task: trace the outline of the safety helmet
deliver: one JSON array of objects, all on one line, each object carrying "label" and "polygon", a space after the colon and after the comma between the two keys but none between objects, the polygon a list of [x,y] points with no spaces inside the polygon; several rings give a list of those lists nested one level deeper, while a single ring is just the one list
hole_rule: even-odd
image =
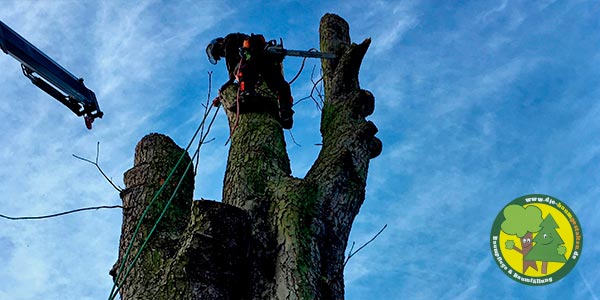
[{"label": "safety helmet", "polygon": [[223,45],[222,44],[224,40],[223,38],[217,38],[215,39],[214,39],[207,45],[206,52],[208,59],[211,64],[216,65],[219,60],[220,60]]}]

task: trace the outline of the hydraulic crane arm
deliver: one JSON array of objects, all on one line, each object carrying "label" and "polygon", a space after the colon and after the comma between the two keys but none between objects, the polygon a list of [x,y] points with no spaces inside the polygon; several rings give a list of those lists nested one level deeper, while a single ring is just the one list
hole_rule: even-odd
[{"label": "hydraulic crane arm", "polygon": [[78,116],[84,116],[87,128],[91,130],[91,124],[95,118],[102,118],[103,114],[98,105],[95,93],[84,85],[83,79],[77,78],[5,24],[0,21],[0,48],[5,52],[21,62],[23,74],[31,80],[34,84],[67,107]]}]

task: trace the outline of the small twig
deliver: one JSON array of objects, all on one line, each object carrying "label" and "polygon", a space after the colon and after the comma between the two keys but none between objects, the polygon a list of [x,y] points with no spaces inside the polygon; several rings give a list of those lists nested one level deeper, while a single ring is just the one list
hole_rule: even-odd
[{"label": "small twig", "polygon": [[[304,68],[305,64],[306,61],[308,57],[304,57],[302,61],[301,66],[299,70],[292,80],[287,83],[290,85],[291,85],[295,82],[302,72]],[[311,52],[319,52],[319,50],[315,48],[312,48],[307,51]],[[313,71],[314,73],[314,69],[313,67]]]},{"label": "small twig", "polygon": [[[323,103],[323,99],[322,95],[321,90],[318,85],[323,82],[323,78],[322,76],[318,79],[315,82],[315,73],[316,65],[314,65],[311,74],[311,81],[313,84],[313,86],[309,95],[300,99],[293,104],[296,105],[303,101],[308,99],[312,99],[315,104],[316,105],[318,110],[321,111],[322,109]],[[315,91],[317,92],[317,96],[321,99],[320,104],[318,99],[316,99],[314,95]]]},{"label": "small twig", "polygon": [[[314,81],[314,75],[316,67],[316,65],[315,65],[311,73],[311,82],[313,83],[313,87],[310,94],[311,97],[317,106],[317,107],[321,112],[323,102],[324,102],[321,95],[321,92],[318,86],[323,80],[323,76],[321,76],[318,80]],[[321,104],[314,98],[313,94],[315,90],[316,90],[321,100]]]},{"label": "small twig", "polygon": [[[212,78],[212,71],[208,71],[208,91],[207,95],[206,104],[203,104],[204,110],[203,118],[205,119],[208,115],[212,107],[211,104],[211,100]],[[197,174],[197,170],[199,163],[200,156],[198,155],[194,169],[194,174]],[[205,123],[202,123],[200,136],[202,137],[204,134],[205,127]],[[202,142],[200,141],[199,140],[198,148],[202,147]]]},{"label": "small twig", "polygon": [[77,212],[89,210],[108,209],[119,208],[123,209],[123,206],[119,205],[114,205],[112,206],[100,206],[81,208],[73,210],[63,212],[49,215],[36,216],[16,217],[12,217],[0,214],[0,217],[5,219],[12,220],[36,220],[56,217],[65,215]]},{"label": "small twig", "polygon": [[296,146],[300,147],[302,146],[298,143],[297,143],[293,134],[292,130],[289,130],[289,133],[291,138],[293,142]]},{"label": "small twig", "polygon": [[352,246],[349,252],[349,254],[345,262],[344,263],[344,268],[350,259],[352,257],[368,245],[373,241],[387,228],[387,224],[385,224],[381,230],[372,238],[360,247],[354,252],[352,252],[355,243],[353,242]]},{"label": "small twig", "polygon": [[113,188],[119,192],[123,192],[123,188],[118,187],[104,172],[98,163],[99,155],[99,142],[97,142],[97,147],[96,158],[95,162],[85,158],[72,154],[72,156],[78,159],[89,163],[95,166],[103,176],[113,187]]},{"label": "small twig", "polygon": [[294,103],[293,105],[296,105],[302,102],[307,99],[311,98],[311,96],[307,96],[302,98],[301,98]]},{"label": "small twig", "polygon": [[301,66],[299,70],[292,80],[287,83],[290,85],[291,85],[295,82],[302,72],[305,65],[305,63],[307,59],[307,57],[304,57],[302,61]]},{"label": "small twig", "polygon": [[[209,143],[215,140],[215,138],[209,139],[211,140],[205,141],[205,140],[210,132],[220,108],[220,106],[218,106],[215,111],[206,129],[200,137],[198,147],[196,151],[198,154],[196,158],[196,171],[198,167],[200,159],[200,152],[201,146]],[[212,109],[212,105],[207,111],[203,118],[204,121],[208,116]]]},{"label": "small twig", "polygon": [[[313,88],[317,91],[317,95],[321,101],[317,104],[318,108],[320,103],[320,108],[322,108],[324,104],[324,96],[322,90],[323,90],[322,83],[320,87],[317,85],[324,80],[322,74],[321,76],[316,82],[314,81],[313,80],[314,86]],[[313,96],[313,100],[317,103],[317,101]],[[311,90],[311,97],[313,92]]]},{"label": "small twig", "polygon": [[350,249],[348,253],[352,253],[353,250],[355,245],[355,241],[353,241]]},{"label": "small twig", "polygon": [[214,138],[211,139],[202,143],[202,145],[205,145],[210,143],[214,141],[216,139]]}]

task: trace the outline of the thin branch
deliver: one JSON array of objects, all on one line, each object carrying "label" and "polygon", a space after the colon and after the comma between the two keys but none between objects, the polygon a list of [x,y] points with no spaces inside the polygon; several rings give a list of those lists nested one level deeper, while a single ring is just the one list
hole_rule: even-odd
[{"label": "thin branch", "polygon": [[[210,139],[206,141],[206,139],[213,125],[220,108],[220,104],[214,112],[211,120],[206,128],[204,128],[206,122],[202,121],[202,132],[199,139],[198,146],[195,153],[199,153],[196,157],[196,162],[194,174],[197,174],[197,169],[199,165],[200,159],[200,150],[203,144],[204,145],[212,142],[216,139],[214,138]],[[203,120],[207,118],[211,112],[213,106],[209,106],[208,110],[206,110],[204,117],[203,115]]]},{"label": "thin branch", "polygon": [[387,228],[387,224],[385,224],[381,230],[372,238],[356,250],[357,251],[352,252],[355,243],[353,242],[352,246],[349,252],[349,254],[345,262],[344,263],[344,268],[350,259],[352,257],[368,245],[373,241]]},{"label": "thin branch", "polygon": [[296,105],[302,102],[307,99],[311,98],[311,96],[307,96],[302,98],[301,98],[294,103],[293,105]]},{"label": "thin branch", "polygon": [[304,68],[307,57],[304,57],[302,61],[301,66],[299,70],[292,80],[287,83],[290,85],[291,85],[295,82],[302,72]]},{"label": "thin branch", "polygon": [[123,206],[119,205],[115,205],[111,206],[100,206],[81,208],[73,210],[57,213],[48,215],[36,216],[14,217],[12,217],[0,214],[0,217],[5,219],[12,220],[35,220],[51,218],[65,215],[77,212],[85,211],[89,210],[108,209],[120,208],[123,209]]},{"label": "thin branch", "polygon": [[[323,81],[323,76],[321,75],[319,79],[315,82],[312,77],[312,74],[311,76],[311,80],[314,84],[313,89],[315,89],[320,100],[320,103],[316,105],[322,107],[323,107],[324,103],[323,87],[322,84],[319,88],[318,84]],[[313,100],[317,103],[317,101],[313,96]],[[311,90],[311,97],[313,92]],[[314,73],[314,68],[313,71]]]},{"label": "thin branch", "polygon": [[289,133],[291,138],[293,142],[296,146],[300,147],[302,146],[298,143],[297,142],[295,138],[291,129],[290,128]]},{"label": "thin branch", "polygon": [[[305,64],[306,61],[308,57],[304,57],[302,61],[301,66],[299,70],[295,76],[290,82],[289,80],[289,85],[291,85],[295,82],[302,72],[304,68]],[[319,52],[319,50],[315,48],[312,48],[307,51],[311,52]]]},{"label": "thin branch", "polygon": [[209,140],[202,143],[202,145],[205,145],[210,143],[216,140],[214,139],[216,138],[213,138]]},{"label": "thin branch", "polygon": [[[353,250],[355,246],[355,241],[353,241],[350,249],[348,253],[352,253]],[[346,261],[347,263],[347,260]]]},{"label": "thin branch", "polygon": [[[322,95],[321,90],[318,86],[323,80],[323,75],[322,77],[321,75],[319,79],[315,81],[314,79],[314,75],[316,67],[316,65],[315,64],[311,73],[311,81],[313,84],[313,88],[311,91],[310,95],[313,100],[317,106],[320,112],[322,108],[324,102],[321,93]],[[313,94],[315,90],[316,90],[321,101],[320,103],[314,98]]]},{"label": "thin branch", "polygon": [[[323,99],[322,95],[321,90],[319,87],[320,82],[322,84],[323,79],[322,75],[318,80],[315,81],[314,77],[316,66],[315,64],[311,73],[311,81],[313,84],[313,86],[309,95],[309,96],[304,97],[295,102],[294,105],[296,105],[301,102],[307,99],[312,99],[320,112],[322,109]],[[320,104],[318,99],[316,99],[314,95],[315,91],[317,91],[317,96],[321,99]]]},{"label": "thin branch", "polygon": [[[211,100],[212,78],[212,71],[208,71],[208,90],[206,102],[207,103],[203,104],[204,110],[203,119],[206,119],[212,107],[211,104]],[[198,155],[194,169],[194,174],[197,174],[197,171],[199,164],[200,155]],[[205,127],[205,123],[201,123],[201,131],[200,136],[202,137],[204,134]],[[201,139],[198,144],[198,150],[202,145],[202,139]]]},{"label": "thin branch", "polygon": [[96,158],[95,162],[85,158],[72,154],[72,156],[78,159],[89,163],[95,166],[103,176],[113,187],[113,188],[119,192],[123,192],[123,188],[118,187],[104,172],[98,163],[99,155],[99,142],[97,142],[97,147]]}]

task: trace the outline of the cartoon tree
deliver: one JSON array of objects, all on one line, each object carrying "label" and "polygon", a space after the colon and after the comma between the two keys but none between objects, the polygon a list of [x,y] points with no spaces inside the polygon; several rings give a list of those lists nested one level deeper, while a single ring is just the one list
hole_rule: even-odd
[{"label": "cartoon tree", "polygon": [[559,262],[563,263],[567,261],[564,255],[566,252],[566,247],[564,246],[564,242],[557,231],[558,225],[550,213],[549,213],[540,225],[541,229],[537,234],[533,240],[535,244],[529,253],[525,257],[526,259],[531,260],[542,261],[542,265],[541,274],[547,274],[547,266],[548,262]]},{"label": "cartoon tree", "polygon": [[508,240],[505,245],[507,249],[513,249],[523,255],[523,274],[530,267],[537,271],[537,266],[534,260],[525,259],[525,256],[532,250],[532,237],[534,232],[538,232],[540,229],[540,223],[542,223],[541,210],[534,206],[525,207],[518,205],[508,205],[503,212],[505,219],[501,225],[502,231],[509,235],[516,235],[520,240],[521,248],[515,246],[514,240]]}]

